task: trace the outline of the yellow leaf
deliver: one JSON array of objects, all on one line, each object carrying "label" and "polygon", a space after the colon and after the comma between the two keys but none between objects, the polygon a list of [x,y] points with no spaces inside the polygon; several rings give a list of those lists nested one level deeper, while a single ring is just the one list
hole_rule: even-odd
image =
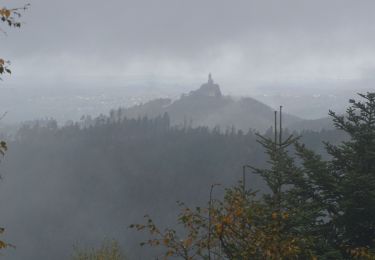
[{"label": "yellow leaf", "polygon": [[184,243],[184,247],[190,247],[192,243],[192,238],[187,238],[189,239],[184,240],[183,245]]},{"label": "yellow leaf", "polygon": [[6,248],[7,246],[8,245],[4,242],[0,240],[0,249]]},{"label": "yellow leaf", "polygon": [[166,247],[169,243],[169,240],[170,239],[166,238],[163,240],[163,243]]},{"label": "yellow leaf", "polygon": [[223,229],[222,228],[222,224],[216,224],[215,227],[217,233],[220,234],[222,233]]},{"label": "yellow leaf", "polygon": [[10,18],[8,17],[12,14],[11,13],[10,11],[6,9],[4,12],[4,16],[7,18]]}]

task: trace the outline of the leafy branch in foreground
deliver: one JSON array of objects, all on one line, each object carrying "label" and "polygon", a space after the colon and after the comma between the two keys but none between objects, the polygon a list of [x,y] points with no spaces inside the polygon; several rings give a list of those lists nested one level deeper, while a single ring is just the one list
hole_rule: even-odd
[{"label": "leafy branch in foreground", "polygon": [[268,205],[256,199],[256,194],[248,191],[243,195],[242,186],[237,186],[227,190],[224,200],[211,202],[211,207],[190,209],[183,204],[179,204],[182,208],[181,213],[178,218],[178,222],[183,226],[185,231],[183,235],[179,235],[177,231],[169,228],[162,231],[158,228],[150,217],[146,216],[146,224],[130,225],[138,230],[147,230],[153,238],[141,243],[141,245],[160,246],[165,249],[164,258],[177,257],[188,260],[193,259],[291,259],[303,256],[314,260],[312,253],[308,250],[310,242],[308,238],[285,232],[290,224],[290,218],[294,213],[288,210],[276,212]]},{"label": "leafy branch in foreground", "polygon": [[[3,249],[11,247],[11,248],[15,248],[15,246],[11,244],[7,243],[2,240],[0,240],[0,250]],[[4,228],[0,228],[0,234],[2,234],[6,231],[5,230]]]},{"label": "leafy branch in foreground", "polygon": [[[271,192],[258,196],[252,192],[236,186],[226,190],[224,200],[210,201],[207,208],[193,210],[184,206],[178,220],[186,232],[179,236],[174,229],[160,230],[148,216],[146,225],[132,225],[139,230],[148,230],[153,238],[143,243],[153,246],[162,246],[165,250],[164,258],[179,257],[186,259],[341,259],[375,259],[375,93],[359,94],[363,101],[350,100],[351,105],[347,110],[346,115],[338,115],[330,111],[330,115],[336,127],[348,134],[349,140],[337,145],[325,143],[326,150],[331,156],[330,160],[326,161],[300,143],[292,136],[283,141],[281,131],[278,139],[275,116],[275,139],[259,136],[259,142],[265,149],[269,157],[267,169],[252,168],[256,174],[262,177]],[[290,155],[293,146],[296,157]]]},{"label": "leafy branch in foreground", "polygon": [[[22,24],[20,20],[21,16],[21,12],[26,10],[31,5],[27,4],[25,6],[18,8],[13,8],[11,9],[3,7],[0,7],[0,22],[5,23],[7,26],[15,28],[20,28]],[[8,73],[6,74],[11,74],[11,70],[9,69],[10,63],[11,62],[0,57],[0,76],[3,74]],[[6,31],[1,27],[0,26],[0,31],[6,34]]]},{"label": "leafy branch in foreground", "polygon": [[298,139],[291,136],[282,142],[281,135],[279,141],[259,136],[259,143],[265,148],[269,158],[269,169],[259,169],[253,168],[254,172],[262,177],[269,188],[271,192],[257,198],[257,194],[249,190],[245,190],[243,185],[236,186],[226,190],[223,200],[210,200],[207,207],[203,209],[199,208],[193,210],[181,204],[182,208],[178,220],[185,230],[184,236],[179,236],[173,228],[162,231],[154,224],[153,220],[148,217],[145,225],[131,225],[138,230],[148,230],[150,234],[154,238],[142,243],[142,245],[161,246],[165,248],[164,258],[177,257],[188,260],[199,259],[316,259],[315,253],[316,235],[308,228],[313,225],[318,211],[312,211],[307,214],[303,211],[310,201],[302,197],[298,200],[292,199],[293,195],[298,194],[298,189],[293,185],[292,178],[303,175],[301,170],[295,166],[294,160],[289,155],[287,148],[291,145],[296,143]]},{"label": "leafy branch in foreground", "polygon": [[[6,24],[11,27],[16,28],[22,27],[21,26],[21,21],[20,23],[19,19],[21,16],[21,11],[22,11],[26,10],[29,6],[29,4],[26,4],[25,6],[21,8],[17,8],[9,9],[4,7],[0,7],[0,21]],[[11,70],[9,69],[10,61],[7,61],[0,57],[0,80],[2,79],[1,76],[5,73],[11,74]],[[7,149],[7,145],[5,141],[0,141],[0,156],[4,156]],[[10,247],[14,247],[14,246],[1,240],[0,241],[0,250],[6,248]],[[5,230],[2,228],[0,228],[0,234],[4,233]],[[4,33],[7,33],[1,28],[0,26],[0,31]]]}]

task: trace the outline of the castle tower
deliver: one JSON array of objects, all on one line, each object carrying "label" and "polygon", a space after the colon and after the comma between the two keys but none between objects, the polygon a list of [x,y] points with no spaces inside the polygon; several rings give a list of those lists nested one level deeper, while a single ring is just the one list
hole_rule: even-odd
[{"label": "castle tower", "polygon": [[201,96],[210,97],[214,97],[218,98],[222,97],[222,96],[219,85],[214,83],[214,81],[210,72],[208,76],[208,81],[202,85],[201,86],[198,90],[194,91],[191,92],[190,95]]},{"label": "castle tower", "polygon": [[212,75],[213,74],[209,73],[208,78],[208,83],[209,85],[213,85],[214,83],[213,78],[212,80]]}]

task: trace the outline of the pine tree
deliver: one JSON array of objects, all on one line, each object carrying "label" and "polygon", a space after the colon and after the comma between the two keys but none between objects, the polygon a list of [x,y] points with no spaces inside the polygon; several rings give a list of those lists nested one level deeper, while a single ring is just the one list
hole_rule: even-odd
[{"label": "pine tree", "polygon": [[324,215],[323,220],[324,224],[320,225],[320,229],[323,235],[322,239],[331,250],[325,247],[323,251],[333,253],[333,259],[338,259],[337,251],[341,251],[341,257],[345,258],[351,256],[369,256],[375,249],[375,129],[375,93],[359,94],[363,101],[349,100],[351,105],[347,110],[345,115],[339,115],[332,111],[328,113],[333,119],[335,127],[345,132],[348,136],[348,140],[338,145],[325,143],[326,150],[332,158],[328,161],[323,161],[320,156],[307,149],[304,145],[297,144],[296,149],[304,167],[306,176],[303,188],[312,192],[304,194],[311,200],[321,204],[324,209]]},{"label": "pine tree", "polygon": [[310,257],[319,255],[319,250],[317,245],[320,240],[320,225],[323,209],[322,204],[315,200],[311,200],[311,195],[315,192],[309,186],[306,172],[304,167],[299,167],[295,157],[292,155],[293,147],[298,144],[299,137],[290,136],[283,141],[282,128],[281,108],[280,110],[280,123],[279,132],[277,132],[276,115],[275,111],[275,125],[274,138],[258,135],[260,143],[264,148],[269,157],[268,161],[269,165],[268,169],[254,169],[255,173],[261,175],[270,189],[270,193],[264,195],[263,200],[267,207],[272,210],[272,214],[279,221],[278,230],[276,236],[282,241],[289,237],[293,237],[299,241],[298,245],[300,252],[297,256],[306,259]]},{"label": "pine tree", "polygon": [[305,190],[294,182],[305,182],[303,170],[296,165],[294,158],[290,155],[289,148],[298,141],[298,137],[290,136],[283,141],[281,129],[281,112],[280,116],[280,133],[277,132],[276,121],[277,115],[275,111],[275,138],[258,135],[258,141],[264,148],[269,157],[269,167],[265,169],[260,169],[245,165],[253,169],[255,173],[261,176],[270,190],[261,196],[250,190],[245,189],[244,177],[240,186],[233,187],[226,190],[224,199],[220,201],[210,199],[208,208],[187,209],[182,203],[183,208],[178,220],[185,230],[185,236],[180,237],[174,229],[161,230],[154,224],[153,220],[148,217],[145,225],[131,225],[138,230],[148,230],[153,238],[141,245],[162,246],[166,248],[165,257],[177,257],[185,259],[316,259],[315,246],[318,237],[315,226],[317,220],[323,210],[315,201],[309,201],[310,196],[301,196]]},{"label": "pine tree", "polygon": [[364,100],[363,102],[350,100],[351,105],[346,112],[346,116],[340,116],[330,110],[330,112],[336,127],[346,132],[349,136],[350,140],[343,143],[339,146],[332,145],[327,143],[327,150],[333,158],[330,165],[331,173],[337,180],[336,188],[338,213],[337,217],[334,221],[338,231],[340,240],[351,245],[362,247],[369,247],[374,248],[375,232],[375,93],[367,93],[367,95],[359,94]]},{"label": "pine tree", "polygon": [[[351,105],[343,116],[330,111],[335,126],[348,134],[348,140],[339,145],[325,144],[327,151],[331,157],[326,161],[299,142],[297,137],[290,136],[283,141],[280,115],[280,132],[277,133],[276,113],[275,118],[274,138],[258,135],[260,144],[264,147],[269,157],[269,167],[265,169],[252,168],[256,174],[261,176],[269,188],[269,192],[259,196],[245,189],[244,180],[241,187],[234,187],[227,190],[225,198],[217,204],[210,204],[204,211],[185,209],[178,220],[189,230],[187,239],[176,238],[176,232],[170,229],[162,233],[149,218],[147,225],[136,225],[137,230],[148,229],[152,235],[160,237],[147,241],[151,245],[161,245],[163,241],[168,250],[166,256],[179,256],[181,252],[192,252],[193,256],[202,255],[209,259],[210,252],[215,252],[219,249],[219,256],[232,259],[375,259],[374,251],[375,225],[375,93],[368,93],[364,95],[360,94],[365,102],[350,101]],[[291,155],[293,145],[297,156]],[[185,259],[197,259],[186,255]]]}]

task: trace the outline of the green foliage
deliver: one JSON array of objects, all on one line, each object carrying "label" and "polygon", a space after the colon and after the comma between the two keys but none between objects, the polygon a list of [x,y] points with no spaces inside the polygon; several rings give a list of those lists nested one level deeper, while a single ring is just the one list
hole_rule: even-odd
[{"label": "green foliage", "polygon": [[324,217],[322,204],[315,200],[311,200],[311,195],[315,191],[309,188],[306,170],[303,165],[299,167],[295,157],[291,155],[292,146],[298,145],[299,138],[292,135],[282,141],[281,136],[278,141],[260,136],[259,142],[263,147],[270,158],[268,162],[269,166],[264,169],[254,169],[254,173],[262,176],[271,192],[263,196],[264,203],[278,216],[287,213],[289,217],[283,228],[280,223],[280,238],[286,235],[308,241],[301,249],[308,252],[312,255],[319,256],[318,244],[320,240],[320,234],[322,221],[320,219]]},{"label": "green foliage", "polygon": [[364,102],[358,102],[350,99],[351,107],[347,109],[346,117],[337,115],[333,112],[330,113],[337,128],[342,129],[350,135],[351,139],[339,146],[327,144],[327,150],[333,157],[330,167],[331,171],[331,175],[336,176],[338,184],[335,191],[338,194],[336,207],[339,213],[334,221],[338,234],[340,242],[362,247],[370,247],[375,249],[375,142],[375,93],[368,93],[365,95],[359,94],[364,100]]},{"label": "green foliage", "polygon": [[114,240],[107,240],[102,243],[102,244],[99,248],[85,249],[81,249],[76,247],[72,257],[72,260],[124,260],[126,259],[120,247],[116,241]]},{"label": "green foliage", "polygon": [[[148,217],[148,225],[135,225],[138,230],[148,229],[154,238],[145,243],[154,246],[162,245],[161,241],[168,241],[163,244],[167,249],[165,257],[178,256],[184,259],[211,259],[212,255],[220,259],[352,259],[375,259],[375,93],[359,94],[364,102],[350,100],[351,105],[343,116],[330,112],[336,127],[349,135],[349,139],[338,145],[325,143],[327,151],[332,158],[325,162],[321,157],[298,142],[298,138],[291,136],[284,141],[280,138],[272,139],[258,135],[259,140],[269,157],[268,168],[253,168],[254,173],[262,177],[270,191],[259,198],[249,191],[236,187],[227,190],[224,199],[215,203],[210,200],[209,206],[203,211],[194,211],[188,208],[183,209],[179,219],[186,232],[186,236],[181,239],[173,228],[162,232],[154,225],[152,220]],[[293,144],[296,157],[289,155]]]},{"label": "green foliage", "polygon": [[[148,217],[145,225],[131,225],[138,230],[147,230],[154,238],[142,243],[152,246],[162,246],[166,248],[165,259],[172,256],[187,259],[211,259],[211,256],[218,259],[315,259],[315,246],[318,237],[314,232],[313,227],[320,212],[320,208],[316,208],[305,197],[297,196],[301,191],[293,183],[297,178],[302,179],[303,173],[295,164],[294,160],[288,153],[287,148],[299,139],[291,136],[284,141],[279,143],[271,139],[259,135],[259,140],[269,156],[269,169],[263,169],[253,168],[255,173],[263,178],[271,192],[257,198],[255,193],[244,189],[243,186],[230,188],[225,193],[224,199],[220,201],[210,201],[207,208],[193,210],[183,206],[178,220],[186,232],[182,238],[173,228],[162,231],[154,224],[153,220]],[[310,211],[305,210],[312,207]]]},{"label": "green foliage", "polygon": [[347,110],[345,115],[338,115],[330,110],[329,114],[332,118],[336,128],[344,132],[349,136],[348,140],[336,145],[325,142],[326,149],[331,158],[325,162],[322,158],[301,144],[296,144],[296,150],[304,168],[304,176],[301,182],[296,183],[305,198],[321,207],[322,217],[317,219],[321,221],[316,227],[320,234],[322,243],[319,249],[321,255],[329,259],[345,259],[349,257],[358,257],[366,259],[373,259],[375,250],[375,118],[375,93],[359,94],[363,101],[350,100],[351,105]]},{"label": "green foliage", "polygon": [[288,210],[276,211],[267,203],[256,199],[256,194],[248,191],[244,194],[241,186],[236,186],[226,191],[226,195],[222,201],[212,201],[207,208],[199,208],[191,209],[181,204],[181,212],[178,218],[179,223],[184,227],[185,233],[179,234],[176,230],[169,228],[162,231],[156,226],[152,219],[146,216],[146,224],[130,225],[138,230],[147,230],[153,238],[141,243],[141,245],[160,246],[165,249],[163,258],[177,257],[188,260],[197,259],[295,259],[299,258],[308,259],[315,259],[310,249],[311,241],[308,237],[304,237],[289,231],[293,212]]},{"label": "green foliage", "polygon": [[271,148],[272,144],[269,140],[263,144],[271,158],[271,170],[259,171],[266,180],[268,185],[275,194],[274,182],[288,185],[280,195],[284,197],[285,206],[299,210],[302,218],[297,215],[293,218],[302,224],[300,230],[303,234],[315,236],[319,242],[315,246],[316,255],[324,259],[345,259],[349,257],[357,257],[367,259],[373,259],[375,250],[375,93],[359,94],[363,101],[350,100],[350,106],[347,110],[345,115],[338,115],[331,111],[329,113],[333,120],[335,127],[348,135],[349,139],[338,145],[333,145],[329,143],[325,143],[326,150],[331,157],[328,161],[323,161],[320,156],[309,150],[303,145],[297,142],[295,144],[296,154],[302,166],[296,168],[291,158],[283,154],[283,149],[273,152]]},{"label": "green foliage", "polygon": [[[118,227],[125,223],[136,223],[148,211],[159,226],[170,226],[176,213],[174,205],[176,199],[182,199],[189,205],[202,205],[206,201],[207,189],[212,182],[230,183],[241,175],[241,165],[245,162],[263,168],[266,157],[261,146],[256,144],[256,137],[252,132],[240,133],[234,129],[219,133],[203,127],[187,129],[173,127],[163,117],[155,118],[123,119],[101,117],[85,120],[82,124],[59,125],[53,121],[38,121],[25,124],[18,133],[15,140],[10,139],[8,145],[12,148],[2,169],[8,175],[17,176],[23,181],[13,184],[29,183],[22,193],[12,196],[12,205],[23,205],[24,210],[31,211],[38,209],[39,217],[26,223],[22,221],[22,216],[13,216],[12,211],[4,209],[2,214],[16,223],[22,223],[28,233],[11,234],[17,239],[17,235],[33,243],[32,248],[24,258],[44,259],[61,253],[59,249],[61,244],[70,244],[69,238],[65,237],[50,238],[48,234],[52,232],[69,232],[75,236],[89,236],[93,232],[103,233],[101,229],[85,222],[75,228],[58,225],[62,222],[75,223],[77,218],[84,216],[99,222],[111,223],[111,227]],[[310,146],[319,144],[321,140],[339,136],[337,132],[328,131],[320,133],[307,132],[302,138]],[[133,249],[127,254],[130,259],[138,259],[137,239],[130,232],[123,238],[130,242],[126,245]],[[247,185],[263,192],[265,186],[256,175],[248,178]],[[24,195],[41,197],[33,204],[25,204]],[[141,252],[145,259],[151,259],[152,252]],[[106,214],[91,215],[101,207]],[[216,189],[215,194],[219,199],[223,193],[222,189]],[[48,252],[41,252],[37,246],[43,244]],[[59,195],[62,190],[68,191],[63,198]],[[44,205],[60,205],[49,209]],[[73,213],[65,217],[62,211]],[[35,240],[34,233],[39,234],[39,238]],[[129,214],[130,207],[135,214]],[[42,183],[37,180],[47,180]],[[22,254],[22,249],[16,254]],[[52,224],[47,226],[42,223]]]}]

